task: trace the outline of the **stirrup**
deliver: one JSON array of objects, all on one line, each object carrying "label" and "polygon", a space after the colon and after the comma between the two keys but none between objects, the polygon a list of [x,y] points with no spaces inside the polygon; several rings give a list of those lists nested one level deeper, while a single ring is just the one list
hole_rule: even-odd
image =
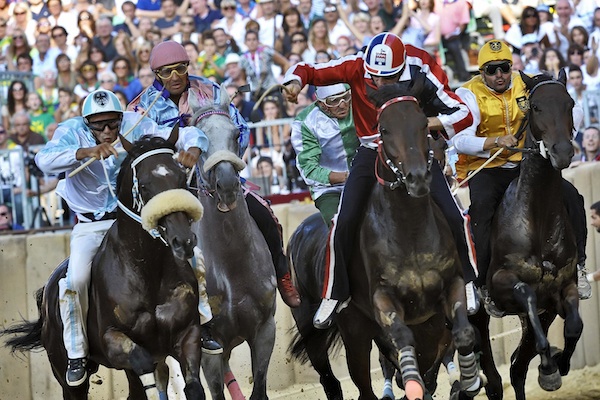
[{"label": "stirrup", "polygon": [[579,298],[580,300],[584,300],[588,299],[592,297],[592,288],[590,283],[587,278],[587,271],[584,265],[578,263],[577,268],[577,283]]},{"label": "stirrup", "polygon": [[480,307],[480,302],[479,297],[475,288],[474,284],[471,280],[470,282],[466,283],[465,287],[466,301],[466,306],[468,315],[475,315],[478,311]]}]

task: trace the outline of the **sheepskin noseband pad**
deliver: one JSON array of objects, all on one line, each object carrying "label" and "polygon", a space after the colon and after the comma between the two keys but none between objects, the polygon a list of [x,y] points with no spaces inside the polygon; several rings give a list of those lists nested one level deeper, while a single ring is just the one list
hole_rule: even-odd
[{"label": "sheepskin noseband pad", "polygon": [[198,221],[203,216],[203,208],[199,200],[191,193],[184,189],[171,189],[158,194],[148,201],[142,209],[141,212],[142,227],[147,231],[149,231],[156,228],[160,219],[165,216],[174,212],[183,211],[194,221]]},{"label": "sheepskin noseband pad", "polygon": [[237,171],[241,171],[246,168],[246,163],[235,154],[233,152],[226,150],[220,150],[209,156],[207,160],[203,163],[203,169],[205,173],[209,171],[213,168],[220,162],[230,162],[234,167]]}]

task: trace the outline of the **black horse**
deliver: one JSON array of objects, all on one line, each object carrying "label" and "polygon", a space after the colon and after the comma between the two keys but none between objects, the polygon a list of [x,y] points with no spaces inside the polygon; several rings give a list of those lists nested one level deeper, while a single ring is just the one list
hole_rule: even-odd
[{"label": "black horse", "polygon": [[[541,358],[538,382],[543,389],[552,391],[561,387],[561,377],[569,372],[570,360],[583,329],[583,325],[578,309],[578,296],[576,270],[577,254],[575,237],[564,206],[561,171],[569,165],[573,154],[572,138],[573,126],[572,111],[574,104],[566,89],[566,75],[562,70],[557,81],[544,74],[531,78],[521,73],[529,93],[530,109],[526,115],[527,127],[524,154],[519,177],[510,184],[495,214],[491,234],[491,258],[487,279],[490,295],[499,309],[508,315],[518,315],[521,321],[523,336],[511,359],[511,382],[518,400],[525,399],[525,379],[530,361],[539,354]],[[490,399],[502,399],[501,378],[494,364],[489,338],[489,316],[481,311],[472,320],[482,333],[482,366],[489,380],[486,392]],[[558,351],[550,345],[546,336],[549,328],[558,314],[564,319],[564,351]]]},{"label": "black horse", "polygon": [[[187,260],[192,257],[196,239],[191,229],[191,220],[200,218],[203,210],[197,199],[186,190],[186,173],[173,157],[178,134],[175,128],[168,141],[158,137],[146,137],[132,145],[122,138],[123,146],[129,153],[122,165],[117,182],[117,194],[120,204],[115,222],[107,233],[99,250],[93,261],[87,324],[89,355],[88,369],[94,373],[100,364],[113,368],[125,370],[129,383],[129,399],[158,399],[159,394],[154,378],[155,365],[170,355],[180,362],[186,383],[185,392],[188,399],[205,399],[199,375],[201,344],[197,281]],[[26,322],[3,331],[2,334],[18,334],[6,342],[13,350],[29,350],[43,346],[47,352],[55,377],[62,387],[64,399],[86,399],[89,388],[89,379],[79,387],[69,387],[66,382],[67,357],[62,337],[62,325],[58,302],[58,281],[65,276],[68,262],[64,261],[52,274],[45,286],[37,292],[38,308],[41,316],[37,322]],[[140,216],[133,211],[139,203],[144,204]]]},{"label": "black horse", "polygon": [[[373,339],[380,350],[399,372],[408,399],[419,399],[435,391],[438,369],[449,349],[458,349],[464,389],[471,387],[479,379],[473,351],[474,331],[467,319],[464,282],[456,248],[446,220],[429,195],[433,154],[428,145],[427,119],[418,101],[422,90],[422,80],[416,79],[408,89],[400,85],[387,86],[370,95],[379,109],[379,128],[381,139],[376,169],[380,184],[375,187],[369,201],[359,235],[359,245],[349,266],[352,300],[347,308],[337,314],[337,325],[345,346],[350,374],[360,393],[360,399],[376,399],[371,387],[369,356]],[[336,342],[337,331],[321,332],[312,329],[310,320],[318,304],[319,292],[322,282],[311,270],[321,271],[325,249],[326,228],[305,221],[291,237],[288,249],[302,295],[312,296],[294,313],[300,334],[292,348],[293,355],[309,358],[319,373],[329,399],[341,398],[339,384],[332,373],[326,355],[330,345]]]}]

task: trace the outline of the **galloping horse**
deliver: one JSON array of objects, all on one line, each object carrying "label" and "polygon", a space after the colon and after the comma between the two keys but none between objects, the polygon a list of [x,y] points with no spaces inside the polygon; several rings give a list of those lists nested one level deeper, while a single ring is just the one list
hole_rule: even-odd
[{"label": "galloping horse", "polygon": [[228,383],[232,377],[228,362],[233,348],[246,341],[250,347],[252,361],[253,389],[250,400],[267,399],[266,385],[267,371],[275,340],[275,292],[276,284],[272,259],[264,238],[250,214],[242,191],[238,172],[246,165],[238,156],[240,132],[230,118],[230,99],[223,86],[220,93],[220,106],[200,105],[196,96],[189,95],[190,108],[195,111],[192,119],[209,139],[209,149],[201,155],[199,174],[202,188],[200,199],[205,211],[203,221],[197,228],[201,248],[205,256],[207,289],[214,318],[213,334],[223,347],[223,361],[205,363],[220,356],[205,357],[203,368],[208,379],[211,393],[214,399],[223,399],[224,374],[228,375]]},{"label": "galloping horse", "polygon": [[[510,184],[495,214],[491,237],[491,258],[487,279],[490,295],[499,309],[510,315],[518,315],[521,321],[523,336],[511,359],[511,382],[518,400],[525,399],[525,379],[530,361],[539,353],[541,360],[538,382],[543,389],[550,391],[560,389],[561,379],[570,370],[570,359],[583,330],[583,324],[578,311],[578,296],[576,272],[577,254],[575,238],[563,203],[561,170],[569,166],[573,153],[572,138],[573,126],[572,111],[574,103],[566,89],[566,77],[563,69],[557,81],[546,75],[538,75],[532,78],[520,73],[529,91],[530,109],[526,117],[527,131],[524,154],[519,177]],[[489,339],[489,316],[481,312],[473,321],[482,332],[483,368],[489,380],[486,389],[489,399],[502,399],[501,379],[494,365]],[[564,337],[565,347],[563,352],[553,352],[546,336],[549,328],[558,314],[565,319]]]},{"label": "galloping horse", "polygon": [[[337,315],[336,322],[345,346],[350,374],[360,393],[360,400],[377,399],[371,388],[369,357],[372,339],[399,372],[408,400],[422,399],[426,391],[431,394],[435,391],[437,374],[444,356],[451,345],[458,350],[462,374],[462,389],[469,389],[478,381],[478,372],[472,350],[475,341],[473,328],[468,323],[463,279],[457,252],[447,221],[429,195],[433,154],[428,145],[427,119],[418,101],[423,88],[423,79],[415,79],[408,89],[400,84],[383,87],[370,95],[379,109],[378,121],[381,138],[376,168],[379,184],[374,187],[360,229],[358,246],[349,267],[352,302]],[[315,227],[303,226],[290,241],[289,250],[301,289],[323,282],[306,281],[308,266],[324,253],[324,245],[311,237]],[[305,322],[298,328],[303,336],[292,351],[299,356],[304,350],[311,361],[320,350],[322,358],[328,347],[322,346],[323,334],[311,331]],[[337,392],[339,383],[333,378],[328,363],[318,359],[317,365],[328,397]],[[335,341],[331,332],[326,338],[328,344]],[[452,331],[445,325],[451,320]]]},{"label": "galloping horse", "polygon": [[[181,364],[186,383],[185,392],[188,399],[206,399],[199,377],[201,344],[197,283],[194,273],[187,260],[192,257],[196,239],[191,229],[191,219],[197,220],[201,217],[202,207],[195,197],[186,190],[186,178],[184,170],[173,158],[178,129],[174,129],[168,141],[158,137],[144,137],[133,145],[122,139],[123,146],[129,153],[122,165],[117,182],[117,195],[120,202],[116,220],[107,233],[93,262],[87,330],[89,345],[88,370],[95,372],[100,364],[113,368],[125,370],[129,383],[129,399],[159,399],[154,377],[155,364],[171,354]],[[62,337],[62,325],[58,302],[58,282],[66,273],[67,263],[65,260],[52,274],[44,288],[38,291],[39,320],[7,329],[1,334],[22,334],[6,342],[15,350],[29,350],[42,346],[46,349],[55,377],[62,386],[64,399],[86,399],[89,386],[89,378],[79,387],[68,387],[65,377],[67,359]],[[135,213],[141,208],[141,215]]]}]

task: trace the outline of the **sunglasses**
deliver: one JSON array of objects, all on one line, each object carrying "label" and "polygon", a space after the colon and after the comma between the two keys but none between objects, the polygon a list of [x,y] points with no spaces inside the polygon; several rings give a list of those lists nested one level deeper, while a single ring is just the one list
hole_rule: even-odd
[{"label": "sunglasses", "polygon": [[537,15],[535,14],[528,14],[523,16],[525,17],[523,18],[527,18],[536,17],[537,19]]},{"label": "sunglasses", "polygon": [[100,83],[115,83],[115,81],[113,80],[101,80]]},{"label": "sunglasses", "polygon": [[14,41],[15,40],[19,40],[19,39],[23,40],[24,38],[24,36],[20,35],[15,35],[17,36],[13,36]]},{"label": "sunglasses", "polygon": [[96,68],[93,66],[89,66],[89,65],[81,68],[81,72],[83,73],[90,72],[96,72]]},{"label": "sunglasses", "polygon": [[307,41],[303,39],[302,39],[295,39],[290,42],[295,43],[303,43]]},{"label": "sunglasses", "polygon": [[26,14],[26,12],[24,11],[20,12],[14,12],[14,16],[15,15],[17,16]]},{"label": "sunglasses", "polygon": [[233,10],[237,9],[233,6],[223,6],[225,7],[221,7],[221,9],[226,11],[229,10]]},{"label": "sunglasses", "polygon": [[58,34],[53,34],[52,37],[54,39],[60,37],[67,36],[63,33],[56,33]]},{"label": "sunglasses", "polygon": [[184,76],[188,71],[188,63],[179,63],[165,66],[159,69],[154,71],[158,77],[164,80],[172,79],[173,74],[177,74],[179,76]]},{"label": "sunglasses", "polygon": [[85,123],[91,130],[95,131],[100,132],[104,131],[107,126],[110,130],[113,130],[119,128],[121,124],[121,119],[116,119],[118,120],[113,120],[94,122],[95,123],[89,122]]},{"label": "sunglasses", "polygon": [[351,100],[351,94],[350,90],[345,91],[345,92],[338,95],[333,95],[328,97],[324,100],[324,104],[328,107],[335,107],[339,106],[343,103],[349,103]]},{"label": "sunglasses", "polygon": [[328,6],[330,7],[325,7],[324,9],[324,13],[331,13],[337,11],[337,8],[334,6]]},{"label": "sunglasses", "polygon": [[496,74],[498,70],[499,69],[500,69],[502,73],[507,73],[511,71],[511,63],[507,62],[504,62],[500,64],[492,64],[488,65],[483,68],[483,72],[487,75],[492,76]]},{"label": "sunglasses", "polygon": [[16,91],[20,91],[24,90],[24,87],[20,86],[18,87],[13,87],[13,89],[11,90]]},{"label": "sunglasses", "polygon": [[571,51],[570,50],[569,55],[575,55],[575,54],[579,55],[583,55],[583,52],[579,51]]},{"label": "sunglasses", "polygon": [[83,14],[85,15],[81,15],[79,18],[80,21],[90,20],[91,18],[91,16],[87,15]]},{"label": "sunglasses", "polygon": [[4,130],[0,130],[0,136],[2,134],[6,134],[6,130],[2,129]]}]

